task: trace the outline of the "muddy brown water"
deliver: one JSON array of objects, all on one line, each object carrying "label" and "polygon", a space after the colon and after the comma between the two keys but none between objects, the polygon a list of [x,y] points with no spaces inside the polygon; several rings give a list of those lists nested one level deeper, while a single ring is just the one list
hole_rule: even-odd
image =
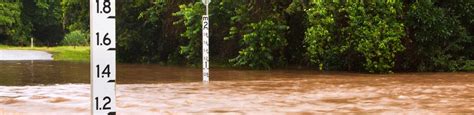
[{"label": "muddy brown water", "polygon": [[[337,72],[320,72],[309,70],[282,70],[260,71],[211,68],[211,81],[208,85],[201,83],[201,70],[197,68],[177,67],[170,67],[156,65],[120,64],[117,68],[117,99],[118,113],[126,114],[143,113],[225,113],[248,114],[307,113],[330,112],[410,113],[474,113],[474,73],[408,73],[386,74],[368,74]],[[69,113],[88,114],[90,109],[89,63],[77,62],[37,61],[0,61],[0,114],[5,113],[35,114],[42,113]]]}]

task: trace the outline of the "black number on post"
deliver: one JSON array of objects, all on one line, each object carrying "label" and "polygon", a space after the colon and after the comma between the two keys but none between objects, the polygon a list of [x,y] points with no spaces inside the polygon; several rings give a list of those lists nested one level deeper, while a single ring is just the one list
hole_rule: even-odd
[{"label": "black number on post", "polygon": [[99,97],[96,97],[94,98],[96,103],[94,104],[96,104],[96,108],[94,109],[99,110],[109,110],[112,108],[107,106],[109,103],[110,105],[111,99],[111,98],[107,96],[106,95],[103,99],[104,102],[105,100],[104,106],[103,104],[102,108],[99,108],[100,104],[99,103]]},{"label": "black number on post", "polygon": [[203,17],[204,25],[203,24],[203,29],[209,29],[209,24],[208,19],[209,21],[208,17]]},{"label": "black number on post", "polygon": [[111,39],[107,37],[109,34],[110,33],[106,33],[103,39],[104,46],[105,45],[110,45],[111,43]]},{"label": "black number on post", "polygon": [[[97,78],[102,78],[100,77],[105,78],[104,77],[103,75],[108,75],[106,76],[109,77],[110,77],[111,72],[110,71],[110,66],[108,63],[104,69],[103,69],[101,73],[100,74],[100,70],[101,70],[99,65],[96,65],[97,74]],[[101,74],[102,74],[102,76],[100,76]]]},{"label": "black number on post", "polygon": [[100,13],[99,8],[100,7],[99,4],[99,0],[96,0],[96,6],[97,4],[96,10],[97,8],[97,13]]},{"label": "black number on post", "polygon": [[109,67],[110,69],[110,65],[106,65],[106,66],[102,72],[102,74],[106,74],[108,78],[109,76],[110,78],[110,74],[111,74]]},{"label": "black number on post", "polygon": [[111,108],[112,107],[107,107],[107,105],[111,102],[111,98],[107,96],[103,98],[104,102],[105,100],[109,100],[107,101],[106,102],[103,106],[103,110],[110,110]]},{"label": "black number on post", "polygon": [[96,107],[96,108],[94,109],[99,110],[99,104],[98,97],[95,97]]},{"label": "black number on post", "polygon": [[209,29],[208,24],[208,22],[204,22],[204,29]]},{"label": "black number on post", "polygon": [[111,44],[111,40],[112,39],[108,38],[109,33],[106,33],[104,37],[103,36],[102,44],[100,41],[100,35],[98,31],[96,34],[97,41],[97,45],[99,46],[102,45],[106,45],[107,46]]},{"label": "black number on post", "polygon": [[104,13],[110,13],[111,9],[110,4],[111,6],[110,0],[104,0],[103,6],[104,5],[103,9]]},{"label": "black number on post", "polygon": [[100,66],[98,65],[96,65],[97,74],[97,78],[100,78],[100,72],[99,74],[100,68]]},{"label": "black number on post", "polygon": [[99,41],[100,37],[99,38],[100,35],[98,31],[96,34],[97,42],[96,42],[99,47],[100,43],[100,39]]},{"label": "black number on post", "polygon": [[97,13],[102,13],[103,10],[104,13],[110,13],[111,11],[111,9],[110,4],[111,6],[110,0],[104,0],[103,5],[102,11],[101,12],[100,9],[100,0],[96,0],[97,9]]}]

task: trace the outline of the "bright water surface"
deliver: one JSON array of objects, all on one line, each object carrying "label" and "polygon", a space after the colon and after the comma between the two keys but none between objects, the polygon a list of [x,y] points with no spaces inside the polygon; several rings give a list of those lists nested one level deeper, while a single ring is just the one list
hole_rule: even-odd
[{"label": "bright water surface", "polygon": [[[449,112],[474,113],[474,73],[417,73],[379,74],[366,74],[335,72],[320,72],[309,70],[283,70],[259,71],[211,68],[211,82],[206,85],[201,83],[201,70],[197,68],[177,67],[167,67],[156,65],[120,64],[117,68],[117,97],[118,113],[126,114],[141,113],[145,112],[150,113],[235,113],[265,114],[286,113],[343,112],[391,112],[418,113]],[[37,61],[0,61],[0,113],[42,114],[57,113],[69,113],[88,114],[90,106],[89,63],[77,62]]]}]

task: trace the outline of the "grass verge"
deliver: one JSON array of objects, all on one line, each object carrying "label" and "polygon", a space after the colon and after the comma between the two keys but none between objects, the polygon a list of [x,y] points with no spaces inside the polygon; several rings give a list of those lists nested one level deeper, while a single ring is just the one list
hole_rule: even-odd
[{"label": "grass verge", "polygon": [[90,56],[90,50],[89,46],[75,46],[77,47],[71,46],[66,46],[46,47],[32,47],[34,48],[28,47],[8,46],[4,45],[0,45],[0,50],[34,50],[45,51],[50,53],[54,55],[53,56],[54,60],[61,61],[89,61]]}]

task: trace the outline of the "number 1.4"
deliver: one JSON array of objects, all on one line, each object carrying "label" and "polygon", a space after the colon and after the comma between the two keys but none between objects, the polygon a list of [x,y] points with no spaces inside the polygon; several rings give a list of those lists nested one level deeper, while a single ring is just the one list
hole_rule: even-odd
[{"label": "number 1.4", "polygon": [[108,63],[106,66],[102,71],[103,72],[100,72],[101,68],[100,70],[100,65],[96,65],[97,73],[97,78],[104,78],[104,75],[107,75],[107,77],[110,77],[111,72],[110,71],[110,66]]}]

